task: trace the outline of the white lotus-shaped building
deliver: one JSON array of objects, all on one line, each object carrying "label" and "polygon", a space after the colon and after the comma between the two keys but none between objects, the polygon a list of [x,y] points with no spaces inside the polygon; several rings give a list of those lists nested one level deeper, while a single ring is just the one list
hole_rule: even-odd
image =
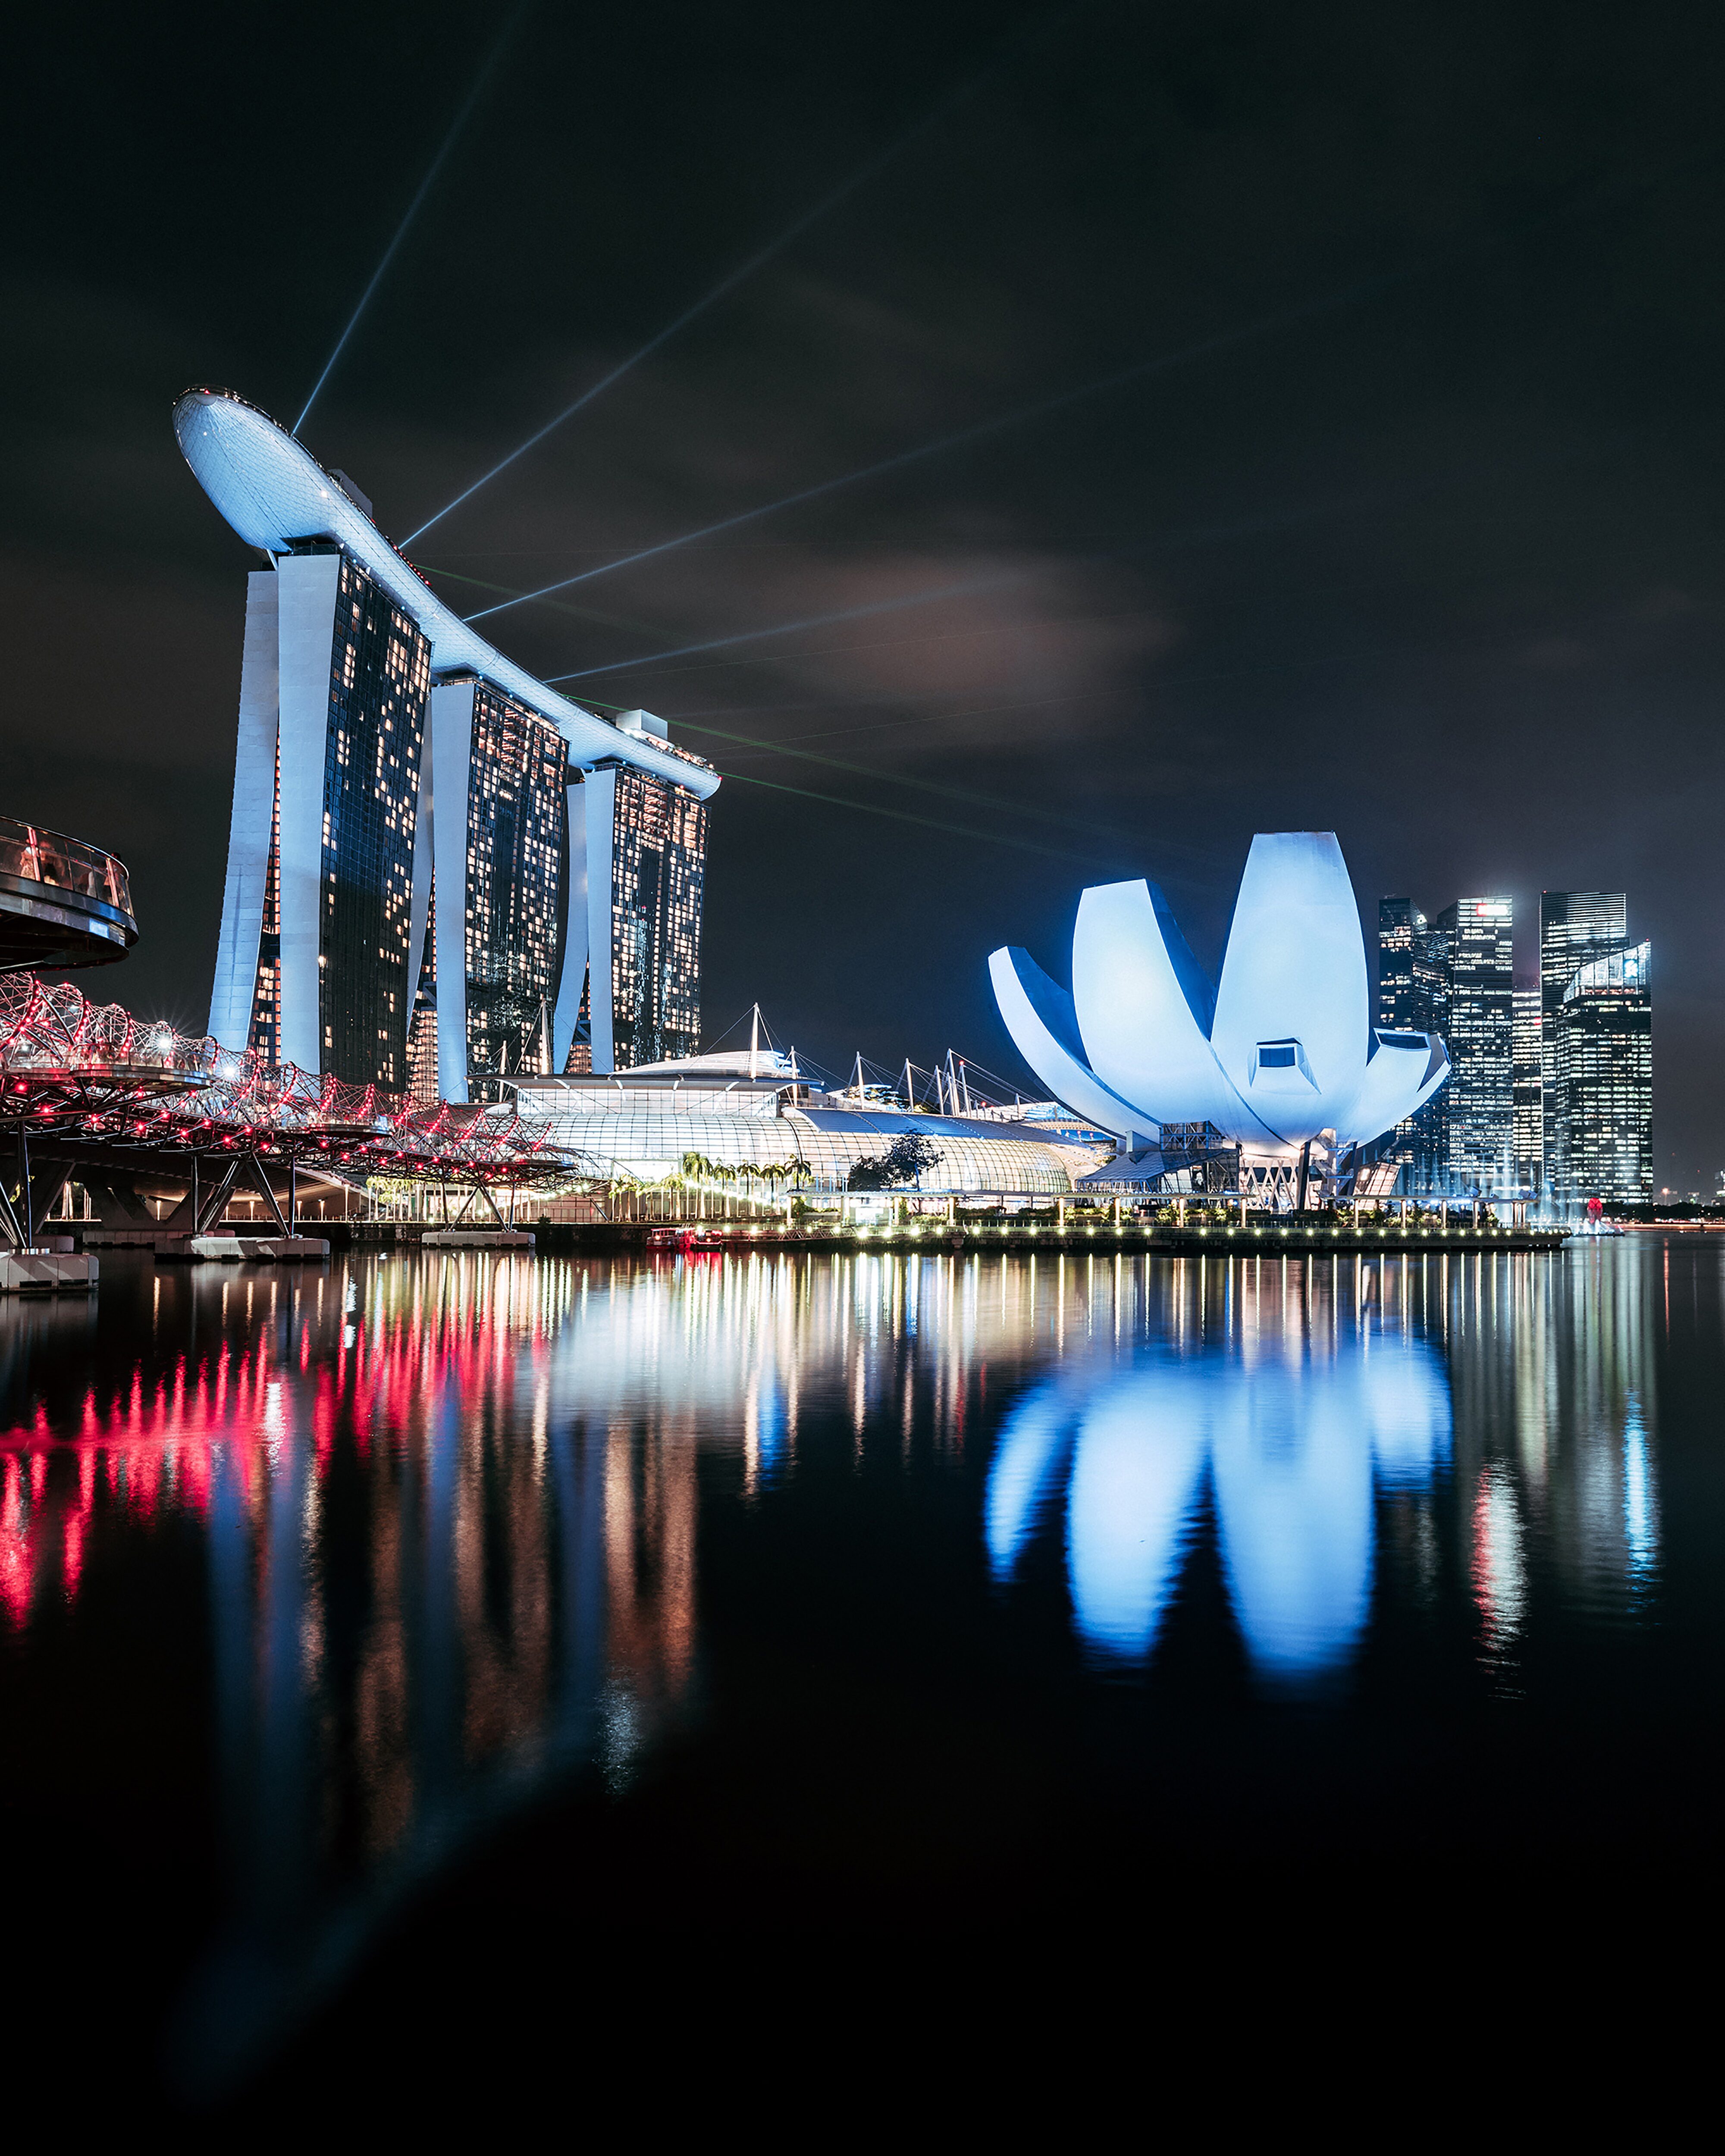
[{"label": "white lotus-shaped building", "polygon": [[1228,1140],[1255,1152],[1284,1152],[1331,1132],[1338,1148],[1368,1142],[1411,1114],[1443,1084],[1450,1065],[1440,1037],[1373,1027],[1365,952],[1353,891],[1333,833],[1284,833],[1255,836],[1240,889],[1219,983],[1213,987],[1189,947],[1160,890],[1142,880],[1086,889],[1078,906],[1070,995],[1015,947],[994,952],[989,967],[1000,1012],[1021,1055],[1060,1101],[1135,1151],[1159,1139],[1163,1125],[1210,1124]]}]

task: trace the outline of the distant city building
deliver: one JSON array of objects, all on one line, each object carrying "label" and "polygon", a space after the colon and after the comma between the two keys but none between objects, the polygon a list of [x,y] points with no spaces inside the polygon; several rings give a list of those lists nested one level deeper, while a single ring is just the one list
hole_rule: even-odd
[{"label": "distant city building", "polygon": [[1435,927],[1445,939],[1447,975],[1447,1025],[1444,1034],[1452,1065],[1445,1129],[1446,1165],[1453,1191],[1497,1194],[1514,1188],[1512,1122],[1513,961],[1512,900],[1506,896],[1460,899],[1439,916]]},{"label": "distant city building", "polygon": [[1428,928],[1425,916],[1405,897],[1385,896],[1379,902],[1379,945],[1377,1023],[1380,1027],[1400,1030],[1414,1030],[1421,1016],[1415,978],[1415,953]]},{"label": "distant city building", "polygon": [[326,472],[268,418],[226,393],[198,389],[176,404],[175,429],[191,468],[236,531],[270,558],[249,582],[233,818],[210,1030],[222,1044],[319,1074],[427,1098],[496,1100],[519,1074],[655,1060],[697,1046],[706,800],[719,783],[710,765],[669,742],[663,722],[637,711],[614,723],[573,703],[504,657],[441,603],[376,528],[368,501],[345,474]]},{"label": "distant city building", "polygon": [[1452,1070],[1449,1083],[1395,1131],[1379,1151],[1399,1163],[1402,1187],[1415,1193],[1499,1194],[1517,1188],[1513,1142],[1512,1017],[1512,903],[1504,896],[1458,900],[1431,921],[1406,897],[1385,897],[1379,906],[1379,1024],[1395,1012],[1395,1023],[1440,1037],[1448,1047]]},{"label": "distant city building", "polygon": [[1556,1024],[1565,992],[1579,968],[1590,959],[1621,949],[1627,942],[1626,901],[1625,893],[1548,891],[1542,893],[1540,910],[1540,982],[1542,1004],[1542,1070],[1544,1173],[1546,1187],[1553,1191],[1572,1187],[1564,1157],[1565,1124],[1558,1093],[1555,1060]]},{"label": "distant city building", "polygon": [[1652,1091],[1651,946],[1645,942],[1591,959],[1575,970],[1563,993],[1552,1034],[1554,1087],[1563,1141],[1552,1192],[1560,1205],[1594,1197],[1640,1202],[1652,1196]]},{"label": "distant city building", "polygon": [[[1446,937],[1434,932],[1424,912],[1404,896],[1380,898],[1378,1016],[1378,1026],[1445,1036],[1448,1029]],[[1405,1188],[1422,1192],[1442,1187],[1446,1169],[1445,1126],[1448,1087],[1445,1086],[1380,1142],[1378,1157],[1397,1161]]]},{"label": "distant city building", "polygon": [[1525,1192],[1538,1192],[1543,1184],[1543,1104],[1542,994],[1538,988],[1514,990],[1512,1029],[1512,1111],[1513,1158],[1517,1185]]}]

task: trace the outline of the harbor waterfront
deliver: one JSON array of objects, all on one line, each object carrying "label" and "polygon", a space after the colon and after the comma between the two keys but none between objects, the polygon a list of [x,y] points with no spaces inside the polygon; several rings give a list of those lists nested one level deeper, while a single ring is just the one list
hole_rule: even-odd
[{"label": "harbor waterfront", "polygon": [[1714,1405],[1725,1371],[1725,1252],[1706,1238],[1579,1238],[1553,1250],[1471,1244],[1405,1253],[1214,1247],[775,1247],[549,1254],[355,1244],[320,1265],[158,1265],[148,1250],[105,1250],[96,1296],[0,1305],[0,1704],[8,1755],[0,1811],[29,1864],[12,1935],[45,1982],[75,1954],[126,1996],[138,2084],[211,2102],[273,2072],[388,2071],[377,2015],[480,2015],[492,1975],[550,1923],[607,1964],[820,1919],[833,1956],[849,1938],[1082,1929],[1106,1893],[1181,1922],[1166,1856],[1214,1915],[1240,1881],[1297,1876],[1327,1894],[1371,1870],[1455,1862],[1494,1897],[1542,1866],[1681,1864],[1704,1848],[1725,1618],[1711,1555],[1725,1522]]}]

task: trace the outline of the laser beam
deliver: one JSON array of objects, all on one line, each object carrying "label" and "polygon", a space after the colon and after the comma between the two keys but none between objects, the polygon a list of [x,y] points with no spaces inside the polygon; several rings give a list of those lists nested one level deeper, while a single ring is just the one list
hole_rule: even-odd
[{"label": "laser beam", "polygon": [[[1655,175],[1599,185],[1577,198],[1432,259],[1363,278],[1323,295],[1149,358],[826,480],[501,603],[467,619],[475,620],[572,587],[989,437],[1117,389],[1335,313],[1500,246],[1620,203],[1655,184]],[[1661,167],[1658,177],[1666,177],[1703,158],[1701,153]]]},{"label": "laser beam", "polygon": [[1107,860],[1013,837],[998,830],[965,826],[767,780],[737,772],[721,772],[727,782],[775,791],[789,796],[876,816],[931,830],[960,836],[1043,856],[1119,871],[1122,858]]},{"label": "laser beam", "polygon": [[[585,391],[409,535],[403,544],[411,544],[468,501],[732,291],[897,158],[917,140],[975,94],[1013,49],[1026,40],[1021,33],[985,69],[936,104],[911,128],[871,157],[628,357]],[[1082,9],[1065,9],[1059,22]]]},{"label": "laser beam", "polygon": [[505,49],[533,2],[524,0],[500,34],[444,140],[426,172],[407,211],[372,276],[291,431],[295,438],[306,420],[439,172],[464,127]]},{"label": "laser beam", "polygon": [[1178,369],[1345,307],[1390,280],[1373,279],[1140,362],[1045,398],[1041,398],[747,511],[742,511],[485,608],[467,618],[470,623],[653,559],[705,539],[966,446],[1156,375]]},{"label": "laser beam", "polygon": [[[683,730],[726,741],[735,746],[762,750],[850,775],[990,810],[1004,812],[1059,827],[1089,832],[1104,841],[1117,842],[1129,850],[1138,842],[1129,836],[1098,826],[1093,819],[1065,814],[976,789],[953,786],[883,770],[707,726],[693,726],[680,721]],[[1203,859],[1210,859],[1209,850],[1162,834],[1158,839],[1158,847]]]},{"label": "laser beam", "polygon": [[1012,572],[960,582],[933,589],[810,617],[793,622],[674,648],[656,654],[543,677],[551,685],[581,680],[789,634],[811,629],[936,603],[947,598],[969,595],[1025,581],[1046,572],[1040,569]]}]

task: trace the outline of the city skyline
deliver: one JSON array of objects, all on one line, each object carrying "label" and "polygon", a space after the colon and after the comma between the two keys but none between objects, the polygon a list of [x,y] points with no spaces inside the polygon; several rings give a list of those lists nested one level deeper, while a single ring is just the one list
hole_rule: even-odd
[{"label": "city skyline", "polygon": [[1450,1082],[1379,1146],[1399,1166],[1399,1187],[1418,1193],[1532,1195],[1564,1209],[1590,1199],[1640,1201],[1654,1196],[1651,944],[1629,942],[1625,893],[1543,891],[1538,906],[1539,985],[1515,985],[1513,901],[1503,895],[1458,899],[1431,919],[1404,895],[1378,901],[1377,1023],[1428,1029],[1445,1040],[1453,1067]]},{"label": "city skyline", "polygon": [[[220,912],[242,628],[232,596],[244,550],[190,499],[162,418],[186,381],[228,380],[289,417],[321,459],[353,475],[439,595],[535,671],[619,710],[650,708],[728,774],[707,877],[703,1021],[716,1034],[759,998],[783,1033],[838,1069],[860,1040],[1008,1058],[983,970],[1003,878],[1021,891],[1026,943],[1060,948],[1076,886],[1156,869],[1204,963],[1220,960],[1242,831],[1334,828],[1363,891],[1502,891],[1527,923],[1543,888],[1632,890],[1660,974],[1659,1184],[1711,1183],[1725,1148],[1707,1078],[1725,1049],[1725,963],[1710,875],[1725,575],[1707,479],[1719,449],[1711,32],[1550,38],[1512,17],[1496,25],[1491,66],[1453,19],[1411,21],[1404,64],[1358,10],[1312,42],[1267,8],[1216,22],[1014,8],[751,23],[735,70],[714,28],[669,83],[642,22],[593,51],[572,23],[536,13],[498,60],[398,245],[402,223],[489,60],[493,36],[434,4],[404,46],[380,21],[317,8],[262,69],[236,44],[212,56],[198,130],[151,124],[176,78],[149,25],[120,23],[82,59],[90,105],[18,116],[22,195],[10,273],[18,442],[3,525],[17,750],[7,811],[112,847],[134,872],[141,931],[128,995],[194,1027]],[[249,187],[259,140],[290,138],[340,182],[263,219]],[[575,174],[559,146],[578,93],[660,152]],[[327,98],[322,54],[339,46],[353,82],[389,84],[362,136]],[[1538,126],[1510,120],[1506,83],[1543,84]],[[851,958],[841,999],[828,970],[839,907]],[[451,303],[451,286],[479,279],[504,309]],[[762,878],[823,903],[762,904]],[[732,86],[721,111],[702,90],[709,64]]]}]

